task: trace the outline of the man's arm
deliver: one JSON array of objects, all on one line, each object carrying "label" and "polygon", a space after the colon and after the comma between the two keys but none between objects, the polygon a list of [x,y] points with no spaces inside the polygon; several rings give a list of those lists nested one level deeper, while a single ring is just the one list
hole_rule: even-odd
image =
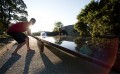
[{"label": "man's arm", "polygon": [[27,31],[27,33],[29,36],[33,36],[31,32],[31,29],[28,28]]},{"label": "man's arm", "polygon": [[39,38],[34,36],[31,32],[31,29],[27,29],[27,34],[32,37],[38,40],[41,40]]}]

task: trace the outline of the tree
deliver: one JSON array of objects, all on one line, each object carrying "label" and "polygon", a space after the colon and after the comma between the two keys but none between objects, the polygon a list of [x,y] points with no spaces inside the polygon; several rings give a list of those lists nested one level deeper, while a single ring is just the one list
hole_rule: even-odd
[{"label": "tree", "polygon": [[59,30],[59,28],[63,27],[63,24],[61,22],[56,22],[54,25],[54,29],[52,30],[58,32]]},{"label": "tree", "polygon": [[[82,9],[80,13],[77,17],[78,21],[77,23],[81,22],[89,24],[89,29],[90,27],[89,31],[92,37],[93,36],[103,36],[108,34],[113,35],[118,35],[118,34],[120,27],[120,23],[119,25],[120,21],[120,9],[118,8],[120,5],[120,1],[118,0],[104,0],[96,1],[92,0],[84,9]],[[82,28],[76,27],[76,29],[80,29]],[[77,25],[79,24],[74,24]]]},{"label": "tree", "polygon": [[80,36],[85,35],[86,35],[88,27],[86,26],[88,25],[82,22],[77,22],[79,23],[75,23],[77,24],[73,27],[79,32],[80,32]]},{"label": "tree", "polygon": [[27,8],[24,2],[22,1],[24,0],[0,0],[0,17],[1,15],[0,19],[1,27],[0,29],[4,31],[7,29],[12,20],[15,21],[26,21],[27,19],[27,15],[28,17],[27,11],[25,9]]}]

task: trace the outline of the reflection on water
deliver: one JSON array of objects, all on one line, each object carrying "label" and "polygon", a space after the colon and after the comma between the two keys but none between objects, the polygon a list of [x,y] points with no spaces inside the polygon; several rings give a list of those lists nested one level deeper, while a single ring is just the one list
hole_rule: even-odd
[{"label": "reflection on water", "polygon": [[104,57],[106,57],[104,56],[110,54],[111,50],[113,52],[115,52],[116,49],[117,51],[118,46],[117,48],[118,42],[116,39],[117,38],[97,38],[83,37],[69,37],[63,36],[65,37],[57,36],[55,37],[51,37],[43,38],[48,41],[64,47],[74,51],[79,52],[83,54],[95,57],[104,59],[105,61]]},{"label": "reflection on water", "polygon": [[68,41],[70,42],[67,41],[62,41],[62,43],[60,45],[65,47],[66,48],[70,49],[74,51],[75,51],[76,44],[73,42]]},{"label": "reflection on water", "polygon": [[111,65],[113,65],[114,60],[115,61],[117,50],[118,52],[118,39],[116,38],[98,38],[82,37],[69,37],[63,36],[65,37],[57,36],[55,37],[49,37],[43,38],[46,40],[55,44],[59,45],[68,49],[79,53],[83,55],[88,56],[95,59],[108,63]]},{"label": "reflection on water", "polygon": [[[56,45],[61,46],[65,48],[74,52],[78,53],[80,56],[78,57],[82,58],[81,57],[86,60],[91,61],[91,62],[100,66],[102,66],[101,70],[102,69],[104,68],[102,67],[106,68],[106,72],[108,72],[112,69],[110,68],[114,68],[115,70],[120,72],[120,65],[119,61],[120,62],[119,58],[120,56],[119,57],[120,53],[119,55],[117,55],[118,49],[118,38],[99,38],[83,37],[74,37],[70,36],[72,37],[68,36],[57,36],[53,37],[44,37],[40,38],[48,42],[49,44],[49,41],[51,45],[54,45],[55,43],[55,47]],[[63,48],[61,49],[65,50]],[[51,44],[52,42],[53,44]]]},{"label": "reflection on water", "polygon": [[95,58],[100,59],[103,61],[108,61],[109,60],[110,62],[110,58],[114,58],[113,54],[114,55],[115,55],[118,49],[117,45],[118,47],[118,40],[117,42],[116,38],[108,38],[110,39],[106,38],[83,38],[79,37],[75,39],[75,43],[77,44],[77,47],[75,47],[78,52],[79,50],[79,52],[84,54]]}]

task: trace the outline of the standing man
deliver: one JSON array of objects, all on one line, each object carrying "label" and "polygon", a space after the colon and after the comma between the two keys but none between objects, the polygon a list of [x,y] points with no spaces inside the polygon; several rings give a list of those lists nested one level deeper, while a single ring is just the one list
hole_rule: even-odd
[{"label": "standing man", "polygon": [[29,22],[19,22],[15,24],[14,24],[9,28],[7,32],[8,34],[9,35],[15,40],[18,42],[18,45],[14,52],[13,51],[12,55],[17,54],[19,54],[17,52],[25,43],[27,47],[27,51],[33,51],[30,49],[29,42],[29,37],[22,32],[26,32],[27,30],[27,34],[31,36],[32,36],[31,31],[29,27],[32,25],[35,25],[33,24],[37,21],[33,18],[31,18]]}]

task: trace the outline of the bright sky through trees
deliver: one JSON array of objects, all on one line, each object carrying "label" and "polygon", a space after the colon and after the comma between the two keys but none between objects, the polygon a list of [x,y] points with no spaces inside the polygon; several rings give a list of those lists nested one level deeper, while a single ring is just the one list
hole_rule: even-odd
[{"label": "bright sky through trees", "polygon": [[27,6],[28,16],[29,14],[28,19],[30,19],[32,17],[36,18],[36,22],[37,21],[35,25],[32,27],[32,31],[34,32],[37,31],[52,31],[54,27],[54,23],[59,21],[63,23],[64,26],[69,25],[75,24],[77,22],[77,18],[76,20],[78,14],[79,14],[81,9],[85,7],[84,6],[88,4],[91,0],[24,0],[24,1]]}]

